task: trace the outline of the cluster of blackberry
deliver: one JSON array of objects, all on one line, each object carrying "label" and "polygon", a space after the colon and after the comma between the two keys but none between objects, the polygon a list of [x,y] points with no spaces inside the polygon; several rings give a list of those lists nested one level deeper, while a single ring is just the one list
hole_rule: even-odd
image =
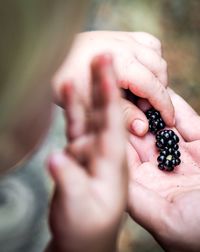
[{"label": "cluster of blackberry", "polygon": [[149,127],[150,133],[151,131],[154,135],[155,134],[160,130],[164,129],[165,128],[165,124],[162,118],[161,117],[160,112],[152,108],[146,111],[146,116],[149,122]]},{"label": "cluster of blackberry", "polygon": [[151,108],[146,113],[147,118],[149,121],[149,131],[156,135],[156,145],[160,153],[157,159],[159,169],[166,171],[173,171],[175,167],[181,163],[180,157],[181,155],[178,149],[180,149],[179,148],[178,144],[179,140],[178,136],[171,130],[163,130],[165,126],[165,124],[161,117],[160,113],[156,110]]}]

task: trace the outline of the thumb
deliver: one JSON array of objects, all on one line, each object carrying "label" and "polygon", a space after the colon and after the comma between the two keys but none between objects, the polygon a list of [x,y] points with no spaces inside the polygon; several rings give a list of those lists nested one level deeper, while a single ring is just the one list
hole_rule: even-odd
[{"label": "thumb", "polygon": [[142,136],[146,134],[148,130],[148,122],[146,117],[142,111],[135,105],[129,101],[122,99],[121,103],[123,111],[123,115],[126,125],[130,132],[138,136]]}]

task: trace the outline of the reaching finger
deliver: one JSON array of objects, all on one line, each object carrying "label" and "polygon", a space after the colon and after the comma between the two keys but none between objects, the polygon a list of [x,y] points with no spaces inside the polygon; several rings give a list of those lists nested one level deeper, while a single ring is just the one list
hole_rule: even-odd
[{"label": "reaching finger", "polygon": [[114,72],[112,59],[110,55],[106,54],[105,55],[97,56],[93,61],[91,66],[92,70],[93,93],[93,104],[95,109],[107,107],[109,103],[112,103],[118,101],[120,97],[120,93],[117,87],[117,81],[116,76]]},{"label": "reaching finger", "polygon": [[71,83],[65,83],[67,84],[63,85],[62,91],[64,107],[67,120],[67,136],[70,142],[71,141],[72,141],[78,137],[85,133],[86,129],[85,114],[83,101],[82,103],[79,98],[74,87]]},{"label": "reaching finger", "polygon": [[200,118],[199,116],[186,101],[169,88],[169,92],[175,109],[176,127],[177,129],[185,140],[188,141],[200,140]]},{"label": "reaching finger", "polygon": [[143,136],[148,130],[148,122],[146,117],[142,111],[135,105],[129,101],[122,99],[121,102],[123,113],[124,120],[130,132],[134,134],[139,136]]},{"label": "reaching finger", "polygon": [[115,158],[120,153],[118,153],[121,148],[117,145],[123,146],[125,140],[125,136],[120,105],[120,95],[119,91],[117,87],[117,83],[113,68],[112,63],[110,56],[99,56],[93,61],[92,66],[92,77],[94,89],[93,88],[94,112],[98,112],[98,123],[100,119],[104,123],[99,130],[99,135],[97,139],[99,142],[97,145],[99,155],[101,155],[105,158]]},{"label": "reaching finger", "polygon": [[[122,112],[120,108],[120,95],[119,91],[117,87],[117,82],[115,74],[113,69],[111,57],[108,57],[101,56],[96,58],[93,62],[92,67],[93,72],[94,92],[93,96],[95,105],[94,106],[94,110],[98,112],[101,119],[106,124],[102,127],[101,132],[104,136],[106,131],[106,137],[110,140],[116,139],[121,139],[121,132],[124,138],[124,128],[122,118]],[[110,144],[108,142],[108,147]]]},{"label": "reaching finger", "polygon": [[121,77],[120,86],[123,88],[128,89],[133,93],[138,96],[142,98],[146,98],[155,109],[159,110],[164,120],[168,126],[173,126],[174,122],[174,109],[169,95],[166,88],[165,88],[155,76],[155,75],[148,70],[142,65],[140,63],[134,62],[134,66],[132,62],[124,68],[123,75],[123,79],[121,75]]}]

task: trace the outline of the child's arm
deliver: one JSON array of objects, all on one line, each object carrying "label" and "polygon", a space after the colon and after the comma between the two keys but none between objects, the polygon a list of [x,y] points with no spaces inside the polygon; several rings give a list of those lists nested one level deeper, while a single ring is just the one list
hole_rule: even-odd
[{"label": "child's arm", "polygon": [[[167,65],[165,61],[162,57],[160,41],[151,35],[144,33],[100,31],[96,31],[94,32],[87,32],[77,35],[70,53],[67,58],[67,59],[57,73],[54,79],[54,84],[56,99],[58,103],[62,104],[61,93],[62,87],[66,81],[73,80],[79,92],[84,98],[86,100],[88,100],[91,80],[90,69],[90,64],[91,60],[96,54],[103,53],[110,53],[115,59],[115,64],[116,74],[119,81],[119,88],[129,89],[134,94],[140,97],[145,98],[149,101],[151,105],[160,111],[164,120],[169,126],[173,126],[173,107],[169,95],[165,88],[167,85]],[[135,105],[122,101],[123,108],[128,129],[133,133],[137,135],[144,135],[148,129],[148,123],[144,114]]]},{"label": "child's arm", "polygon": [[48,252],[77,252],[81,251],[94,252],[114,252],[116,248],[116,242],[123,213],[126,207],[127,187],[127,170],[125,156],[125,131],[123,124],[121,111],[119,103],[120,95],[116,85],[116,81],[112,66],[111,58],[107,56],[100,56],[95,59],[92,64],[92,83],[91,102],[89,106],[84,105],[79,98],[72,85],[68,84],[62,89],[64,105],[68,121],[67,134],[69,141],[66,152],[52,155],[49,161],[49,169],[52,177],[55,183],[55,191],[50,212],[50,225],[52,233],[52,242],[49,248]]}]

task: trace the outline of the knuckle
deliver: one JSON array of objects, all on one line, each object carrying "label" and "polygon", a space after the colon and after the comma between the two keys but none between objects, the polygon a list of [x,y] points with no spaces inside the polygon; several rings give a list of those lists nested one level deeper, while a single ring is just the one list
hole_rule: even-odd
[{"label": "knuckle", "polygon": [[149,39],[149,41],[154,47],[155,48],[159,50],[161,50],[162,45],[160,40],[156,37],[153,35],[148,33],[144,33]]},{"label": "knuckle", "polygon": [[155,97],[160,98],[159,100],[162,100],[163,98],[164,95],[165,97],[166,90],[164,86],[162,85],[158,79],[159,78],[154,78],[154,89]]}]

